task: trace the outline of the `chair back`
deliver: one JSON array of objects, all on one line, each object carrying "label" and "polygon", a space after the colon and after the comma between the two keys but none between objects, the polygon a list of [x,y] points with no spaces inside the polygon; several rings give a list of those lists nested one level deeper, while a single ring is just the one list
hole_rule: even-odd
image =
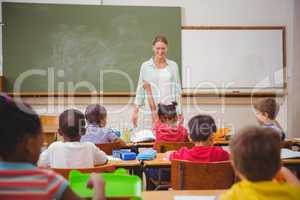
[{"label": "chair back", "polygon": [[83,173],[90,173],[95,172],[93,173],[109,172],[113,172],[115,170],[115,166],[109,165],[102,165],[104,166],[99,166],[91,168],[51,168],[52,170],[61,175],[65,178],[67,179],[69,178],[69,174],[71,170],[77,170]]},{"label": "chair back", "polygon": [[177,150],[181,148],[181,147],[185,147],[192,148],[194,145],[194,143],[190,142],[158,142],[157,144],[157,148],[156,148],[158,153],[165,153],[167,151],[173,150]]},{"label": "chair back", "polygon": [[41,115],[40,117],[41,125],[42,123],[42,128],[44,139],[44,146],[48,146],[52,143],[57,140],[58,121],[58,117],[56,116],[45,115]]},{"label": "chair back", "polygon": [[96,144],[96,145],[99,149],[103,151],[108,155],[112,155],[112,151],[115,149],[119,149],[118,144],[116,143],[103,143],[99,144]]},{"label": "chair back", "polygon": [[41,123],[44,129],[46,129],[57,130],[59,126],[58,119],[58,117],[56,116],[45,115],[41,115],[40,118]]},{"label": "chair back", "polygon": [[235,180],[235,175],[232,167],[229,161],[219,162],[203,163],[187,161],[177,160],[173,160],[171,166],[171,183],[172,189],[179,190],[197,190],[204,189],[202,190],[223,189],[227,189],[231,187]]}]

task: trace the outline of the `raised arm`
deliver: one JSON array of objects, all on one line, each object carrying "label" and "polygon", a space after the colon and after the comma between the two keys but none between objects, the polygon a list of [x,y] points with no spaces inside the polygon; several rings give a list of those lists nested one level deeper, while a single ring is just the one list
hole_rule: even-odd
[{"label": "raised arm", "polygon": [[153,124],[156,122],[157,118],[157,110],[154,99],[153,98],[152,91],[150,83],[148,83],[148,82],[144,80],[143,83],[143,87],[145,91],[147,96],[147,100],[151,110],[152,116],[152,120]]},{"label": "raised arm", "polygon": [[156,110],[156,108],[152,94],[152,91],[150,83],[144,80],[143,83],[143,87],[146,93],[148,102],[151,110],[152,111]]}]

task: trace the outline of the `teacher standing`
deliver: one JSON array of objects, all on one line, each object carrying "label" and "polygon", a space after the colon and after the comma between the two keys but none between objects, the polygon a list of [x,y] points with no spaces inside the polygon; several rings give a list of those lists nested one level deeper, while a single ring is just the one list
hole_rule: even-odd
[{"label": "teacher standing", "polygon": [[176,62],[175,62],[166,58],[168,43],[167,38],[161,35],[157,35],[154,39],[152,45],[153,53],[153,57],[141,64],[140,72],[134,105],[134,109],[132,115],[132,122],[134,126],[140,129],[152,129],[153,124],[156,119],[157,113],[157,105],[160,103],[166,104],[170,104],[175,101],[177,104],[177,113],[181,120],[181,84],[178,70],[178,66]]}]

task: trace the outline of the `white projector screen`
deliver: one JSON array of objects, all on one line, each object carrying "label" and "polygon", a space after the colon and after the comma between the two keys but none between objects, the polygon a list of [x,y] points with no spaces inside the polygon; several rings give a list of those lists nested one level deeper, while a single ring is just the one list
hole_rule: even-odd
[{"label": "white projector screen", "polygon": [[182,78],[183,88],[188,89],[211,89],[215,88],[238,89],[284,88],[284,56],[283,29],[264,29],[260,30],[252,29],[201,29],[197,30],[187,29],[182,29]]}]

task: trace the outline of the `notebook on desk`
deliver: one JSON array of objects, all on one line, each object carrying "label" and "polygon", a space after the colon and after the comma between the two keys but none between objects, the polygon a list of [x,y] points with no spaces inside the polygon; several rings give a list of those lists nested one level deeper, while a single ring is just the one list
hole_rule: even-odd
[{"label": "notebook on desk", "polygon": [[154,141],[156,138],[153,132],[150,130],[144,129],[146,130],[143,130],[136,132],[131,135],[131,142],[137,143],[138,142],[145,142]]},{"label": "notebook on desk", "polygon": [[282,148],[281,151],[281,159],[287,159],[296,158],[300,158],[300,152],[289,150],[291,149]]}]

